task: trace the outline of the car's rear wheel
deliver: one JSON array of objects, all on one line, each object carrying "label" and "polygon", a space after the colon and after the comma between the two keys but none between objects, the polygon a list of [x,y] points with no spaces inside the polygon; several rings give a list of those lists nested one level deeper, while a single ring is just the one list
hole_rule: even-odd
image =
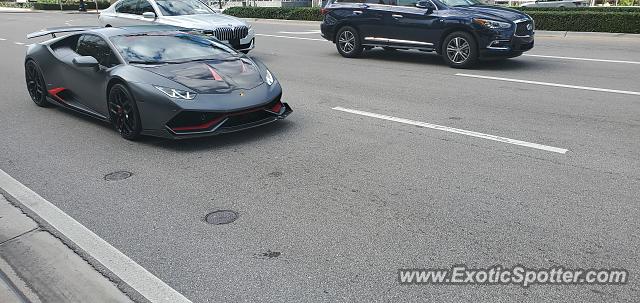
[{"label": "car's rear wheel", "polygon": [[357,57],[361,54],[363,49],[358,32],[355,28],[348,26],[344,26],[338,31],[337,35],[336,44],[338,52],[344,57],[351,58]]},{"label": "car's rear wheel", "polygon": [[135,140],[140,137],[141,129],[141,122],[137,107],[133,96],[125,85],[121,84],[115,84],[109,91],[108,99],[109,117],[112,124],[122,137],[128,140]]},{"label": "car's rear wheel", "polygon": [[47,95],[46,84],[42,74],[34,60],[30,60],[25,63],[25,78],[28,91],[31,98],[35,104],[41,107],[45,107],[50,106],[46,99]]},{"label": "car's rear wheel", "polygon": [[469,33],[460,31],[449,34],[444,41],[441,52],[444,59],[450,67],[459,68],[467,68],[472,66],[478,61],[478,55],[477,44],[473,36]]}]

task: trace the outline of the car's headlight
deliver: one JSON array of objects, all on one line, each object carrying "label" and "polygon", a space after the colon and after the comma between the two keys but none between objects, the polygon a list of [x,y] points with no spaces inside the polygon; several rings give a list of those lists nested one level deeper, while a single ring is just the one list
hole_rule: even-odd
[{"label": "car's headlight", "polygon": [[162,92],[166,95],[172,98],[179,99],[187,100],[191,100],[195,98],[197,94],[192,92],[181,90],[170,88],[155,86],[153,86],[157,89]]},{"label": "car's headlight", "polygon": [[475,18],[473,21],[475,23],[491,29],[501,29],[499,28],[505,29],[509,28],[513,25],[511,23],[492,20]]},{"label": "car's headlight", "polygon": [[268,85],[272,85],[274,83],[274,79],[272,75],[268,69],[266,72],[266,75],[265,80]]}]

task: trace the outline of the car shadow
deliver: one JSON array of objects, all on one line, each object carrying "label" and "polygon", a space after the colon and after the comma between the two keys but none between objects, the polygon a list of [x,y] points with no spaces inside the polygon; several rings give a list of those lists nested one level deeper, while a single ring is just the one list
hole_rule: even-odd
[{"label": "car shadow", "polygon": [[[441,56],[434,52],[425,52],[413,50],[406,50],[386,51],[382,49],[377,48],[363,52],[360,58],[370,60],[386,61],[407,63],[426,64],[437,66],[448,67],[448,66],[442,58]],[[530,70],[544,68],[538,64],[540,62],[535,62],[523,60],[518,60],[519,56],[515,58],[507,59],[490,59],[478,61],[476,65],[466,70],[512,70],[525,69]]]},{"label": "car shadow", "polygon": [[264,139],[266,137],[276,137],[285,134],[294,127],[294,123],[288,120],[281,120],[269,124],[241,131],[199,138],[181,139],[170,139],[151,137],[146,136],[140,139],[137,143],[167,149],[178,152],[188,152],[204,150],[215,148],[226,148],[241,145],[255,141]]}]

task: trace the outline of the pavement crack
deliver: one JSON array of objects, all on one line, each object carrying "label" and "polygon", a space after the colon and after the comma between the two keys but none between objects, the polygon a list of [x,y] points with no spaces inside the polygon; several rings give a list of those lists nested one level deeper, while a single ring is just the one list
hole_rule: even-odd
[{"label": "pavement crack", "polygon": [[40,229],[40,227],[39,226],[32,229],[18,235],[1,242],[0,241],[0,246],[5,244],[6,243],[21,237],[29,233],[36,231]]}]

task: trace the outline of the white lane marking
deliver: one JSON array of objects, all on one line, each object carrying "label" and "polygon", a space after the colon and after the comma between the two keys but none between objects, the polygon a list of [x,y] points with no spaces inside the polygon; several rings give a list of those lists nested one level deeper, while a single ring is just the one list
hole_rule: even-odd
[{"label": "white lane marking", "polygon": [[558,153],[565,154],[568,150],[566,149],[555,147],[534,143],[518,140],[487,134],[461,129],[444,126],[423,122],[374,113],[363,111],[339,107],[335,107],[331,109],[359,115],[407,124],[417,126],[450,132],[485,139],[516,145]]},{"label": "white lane marking", "polygon": [[114,247],[48,201],[0,169],[0,188],[37,215],[91,256],[95,260],[100,263],[151,302],[182,303],[192,303],[189,300]]},{"label": "white lane marking", "polygon": [[301,37],[283,36],[279,35],[261,34],[256,34],[258,33],[254,34],[257,36],[272,37],[280,38],[293,39],[303,40],[320,41],[328,41],[324,39],[320,39]]},{"label": "white lane marking", "polygon": [[636,61],[615,60],[605,59],[584,58],[576,57],[553,56],[547,55],[527,54],[523,54],[523,56],[534,57],[546,58],[557,59],[572,60],[587,61],[600,62],[613,63],[634,64],[640,64],[640,62]]},{"label": "white lane marking", "polygon": [[571,85],[545,82],[525,80],[506,78],[477,75],[458,73],[455,75],[460,76],[478,78],[484,79],[504,81],[511,82],[531,84],[566,88],[586,90],[602,92],[614,93],[632,95],[640,95],[640,92],[619,90],[602,88],[591,87]]},{"label": "white lane marking", "polygon": [[302,35],[315,34],[319,34],[322,32],[319,30],[311,30],[307,31],[299,32],[281,31],[277,33],[286,34]]},{"label": "white lane marking", "polygon": [[29,47],[35,44],[27,44],[29,45],[25,45],[25,47]]},{"label": "white lane marking", "polygon": [[20,42],[14,42],[14,44],[19,45],[24,45],[24,43]]},{"label": "white lane marking", "polygon": [[0,38],[0,41],[5,41],[8,39],[2,38]]}]

